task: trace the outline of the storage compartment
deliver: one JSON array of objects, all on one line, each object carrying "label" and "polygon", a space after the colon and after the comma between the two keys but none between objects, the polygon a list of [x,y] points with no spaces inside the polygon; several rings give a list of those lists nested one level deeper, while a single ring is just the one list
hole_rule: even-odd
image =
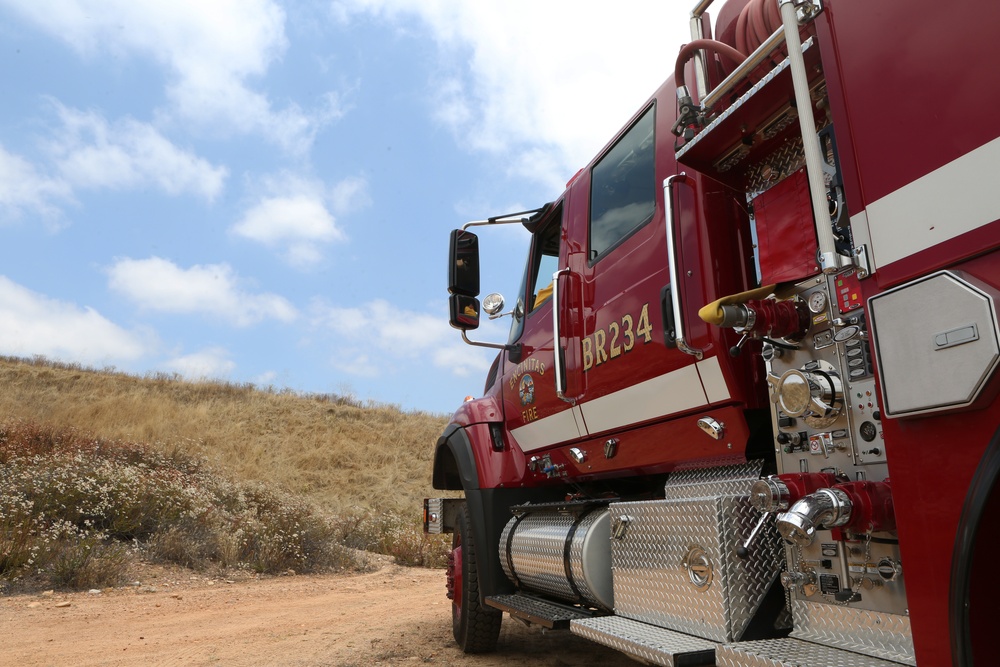
[{"label": "storage compartment", "polygon": [[884,413],[892,417],[902,417],[946,410],[973,407],[1000,363],[1000,345],[994,294],[951,272],[939,272],[869,299],[876,357],[882,380]]},{"label": "storage compartment", "polygon": [[736,548],[750,533],[760,515],[749,505],[748,496],[740,495],[611,504],[612,525],[627,524],[622,537],[611,541],[614,576],[615,612],[622,616],[720,642],[739,640],[779,573],[781,549],[773,524],[759,534],[745,560],[736,556]]}]

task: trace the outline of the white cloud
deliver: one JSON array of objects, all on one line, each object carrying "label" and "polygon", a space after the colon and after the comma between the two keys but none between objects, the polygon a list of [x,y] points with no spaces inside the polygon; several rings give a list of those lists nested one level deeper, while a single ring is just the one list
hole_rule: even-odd
[{"label": "white cloud", "polygon": [[342,215],[367,207],[372,203],[368,191],[368,182],[364,177],[356,176],[347,178],[333,186],[330,196],[331,204],[335,212]]},{"label": "white cloud", "polygon": [[303,269],[323,260],[322,248],[327,244],[346,240],[346,235],[337,222],[333,212],[347,213],[371,204],[367,192],[367,181],[361,177],[350,177],[327,189],[321,181],[283,173],[266,179],[253,189],[263,191],[264,195],[244,213],[243,217],[230,228],[230,232],[280,251],[286,262]]},{"label": "white cloud", "polygon": [[68,362],[77,362],[89,365],[104,365],[128,362],[142,357],[147,351],[143,337],[120,327],[90,308],[56,300],[31,291],[0,275],[0,349],[5,354],[19,356],[40,355]]},{"label": "white cloud", "polygon": [[302,195],[264,199],[247,211],[243,218],[231,228],[231,232],[270,247],[280,246],[285,248],[285,256],[289,263],[297,266],[315,264],[322,258],[317,245],[345,238],[343,232],[337,227],[334,219],[321,200]]},{"label": "white cloud", "polygon": [[151,125],[127,117],[110,125],[100,114],[75,110],[57,104],[57,112],[64,126],[57,139],[49,142],[49,149],[64,179],[76,187],[123,189],[152,185],[172,195],[191,192],[212,201],[222,190],[227,174],[226,167],[214,167],[209,162],[175,146]]},{"label": "white cloud", "polygon": [[276,371],[270,370],[272,371],[266,371],[253,378],[252,381],[257,387],[266,387],[273,386],[274,382],[278,379],[279,375]]},{"label": "white cloud", "polygon": [[267,293],[252,293],[241,288],[239,278],[228,264],[197,265],[184,269],[167,260],[157,257],[142,260],[120,259],[108,269],[110,287],[144,309],[168,313],[199,314],[232,322],[235,326],[247,326],[269,318],[289,323],[297,317],[296,309],[283,297]]},{"label": "white cloud", "polygon": [[235,369],[236,365],[229,357],[229,353],[226,349],[219,347],[212,347],[198,352],[173,358],[164,364],[165,368],[190,380],[227,379]]},{"label": "white cloud", "polygon": [[479,349],[466,345],[449,325],[445,316],[402,310],[381,299],[377,299],[359,307],[337,307],[318,301],[313,304],[313,324],[335,334],[335,350],[331,360],[334,366],[352,374],[367,377],[376,377],[395,370],[401,361],[411,362],[419,358],[428,358],[433,366],[454,375],[463,377],[485,372],[492,361]]},{"label": "white cloud", "polygon": [[331,366],[349,375],[364,378],[375,378],[379,377],[383,369],[380,364],[373,362],[372,358],[361,349],[349,348],[338,348],[331,360]]},{"label": "white cloud", "polygon": [[24,213],[37,213],[49,219],[55,218],[60,211],[52,202],[56,200],[69,200],[72,196],[71,188],[63,181],[40,174],[32,164],[23,158],[7,151],[0,145],[0,221],[4,218],[12,219],[20,217]]},{"label": "white cloud", "polygon": [[[449,63],[468,63],[443,72],[436,81],[438,118],[455,131],[463,142],[480,149],[510,154],[513,171],[539,179],[557,190],[605,144],[671,72],[680,44],[689,40],[687,17],[694,4],[688,0],[644,0],[627,3],[538,2],[534,0],[333,0],[333,16],[344,21],[361,12],[392,20],[400,27],[415,16],[429,28]],[[551,156],[547,164],[536,161],[538,149]]]},{"label": "white cloud", "polygon": [[266,95],[251,88],[249,82],[264,75],[275,60],[279,59],[287,48],[284,10],[272,0],[146,0],[142,3],[130,0],[5,0],[7,4],[58,39],[62,39],[87,56],[103,52],[122,58],[135,55],[151,59],[167,70],[167,95],[180,118],[206,125],[217,131],[258,132],[289,151],[300,152],[308,148],[319,128],[343,114],[336,96],[327,93],[317,109],[307,111],[294,104],[277,109]]}]

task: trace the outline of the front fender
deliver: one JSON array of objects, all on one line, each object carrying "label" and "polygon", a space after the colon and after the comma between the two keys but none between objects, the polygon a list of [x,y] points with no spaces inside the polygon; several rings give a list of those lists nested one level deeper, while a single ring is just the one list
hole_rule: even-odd
[{"label": "front fender", "polygon": [[440,490],[478,490],[480,487],[477,467],[471,443],[463,426],[453,422],[448,425],[438,440],[434,458],[432,484],[434,488]]},{"label": "front fender", "polygon": [[[546,489],[481,487],[479,469],[470,437],[464,425],[456,420],[447,426],[438,440],[434,460],[433,485],[436,490],[464,490],[474,540],[478,547],[476,551],[481,597],[484,604],[487,596],[514,592],[513,584],[506,578],[499,560],[499,539],[503,528],[511,517],[510,507],[527,502],[553,501],[562,496],[559,487]],[[481,404],[466,411],[459,410],[465,416],[490,414]],[[471,430],[482,429],[488,434],[488,427],[482,422],[469,424]]]}]

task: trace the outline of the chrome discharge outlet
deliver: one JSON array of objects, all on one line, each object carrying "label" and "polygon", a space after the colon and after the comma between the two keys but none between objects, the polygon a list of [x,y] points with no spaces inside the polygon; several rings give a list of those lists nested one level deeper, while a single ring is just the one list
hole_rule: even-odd
[{"label": "chrome discharge outlet", "polygon": [[766,478],[755,481],[751,488],[749,501],[752,507],[762,513],[767,513],[788,510],[791,493],[787,485],[778,477],[773,475]]},{"label": "chrome discharge outlet", "polygon": [[815,534],[818,529],[828,529],[844,525],[850,522],[853,508],[853,503],[845,492],[835,488],[824,488],[802,498],[792,505],[789,510],[778,515],[776,522],[777,530],[786,541],[801,547],[811,545],[815,538]]}]

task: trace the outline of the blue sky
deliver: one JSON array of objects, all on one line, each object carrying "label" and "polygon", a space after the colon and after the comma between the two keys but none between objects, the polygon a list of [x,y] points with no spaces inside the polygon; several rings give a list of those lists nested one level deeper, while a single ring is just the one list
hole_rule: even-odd
[{"label": "blue sky", "polygon": [[[538,206],[557,197],[567,180],[597,152],[672,70],[694,0],[604,2],[441,0],[0,0],[0,47],[4,102],[0,109],[0,354],[51,359],[134,373],[161,372],[320,393],[336,393],[412,409],[449,413],[469,394],[479,395],[493,353],[465,345],[447,323],[445,278],[448,231],[467,221]],[[502,291],[511,302],[523,268],[527,235],[516,226],[482,232],[484,291]],[[508,320],[481,328],[478,339],[502,340]]]}]

